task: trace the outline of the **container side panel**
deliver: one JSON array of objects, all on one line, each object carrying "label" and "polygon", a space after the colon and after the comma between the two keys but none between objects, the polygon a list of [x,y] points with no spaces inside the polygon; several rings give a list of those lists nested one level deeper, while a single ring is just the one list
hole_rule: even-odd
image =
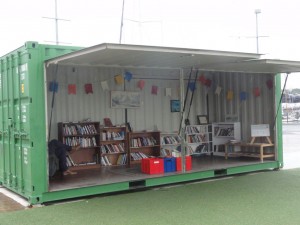
[{"label": "container side panel", "polygon": [[3,115],[4,117],[3,108],[3,75],[4,65],[3,60],[0,60],[0,184],[2,184],[4,180],[4,156],[3,139],[3,130],[4,132],[3,125],[3,120],[4,122]]},{"label": "container side panel", "polygon": [[10,143],[10,133],[11,131],[9,123],[10,113],[10,101],[11,101],[9,92],[10,90],[9,76],[10,70],[10,62],[9,57],[4,57],[2,63],[3,67],[2,74],[2,110],[3,116],[2,114],[3,122],[3,133],[2,131],[3,137],[3,161],[3,184],[11,188],[12,182],[11,166],[10,162],[11,158]]},{"label": "container side panel", "polygon": [[277,75],[276,76],[276,90],[275,94],[276,98],[276,111],[279,106],[279,108],[276,120],[277,130],[277,144],[278,160],[280,164],[280,168],[284,166],[283,159],[283,144],[282,125],[282,106],[280,102],[281,92],[281,75],[279,74]]},{"label": "container side panel", "polygon": [[47,155],[47,149],[45,127],[45,115],[44,92],[43,60],[44,58],[44,47],[41,45],[36,46],[38,47],[27,49],[30,56],[27,63],[27,69],[25,67],[20,80],[21,86],[21,126],[23,135],[20,140],[24,143],[23,148],[24,167],[26,175],[25,186],[25,192],[34,196],[38,196],[47,189],[47,167],[46,163]]}]

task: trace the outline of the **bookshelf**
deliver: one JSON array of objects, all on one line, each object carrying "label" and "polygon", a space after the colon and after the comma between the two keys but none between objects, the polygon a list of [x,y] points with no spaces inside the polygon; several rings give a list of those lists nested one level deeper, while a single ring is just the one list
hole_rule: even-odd
[{"label": "bookshelf", "polygon": [[127,163],[127,128],[125,127],[101,127],[100,130],[100,143],[101,165],[104,166],[117,166],[126,165]]},{"label": "bookshelf", "polygon": [[168,156],[179,157],[181,156],[181,152],[180,148],[181,144],[181,137],[176,133],[162,133],[160,134],[161,148],[160,155],[163,156]]},{"label": "bookshelf", "polygon": [[156,131],[152,131],[148,132],[129,132],[128,137],[128,143],[129,147],[128,156],[128,164],[129,166],[133,164],[140,163],[142,158],[147,158],[151,156],[155,156],[156,157],[160,156],[160,132]]},{"label": "bookshelf", "polygon": [[[240,122],[222,122],[220,123],[213,123],[212,126],[213,136],[212,134],[213,150],[213,154],[225,156],[225,144],[229,142],[231,140],[240,141],[241,139],[241,127]],[[235,145],[234,150],[235,151],[239,151],[240,147]]]},{"label": "bookshelf", "polygon": [[100,122],[59,122],[58,125],[58,139],[63,143],[70,146],[76,146],[81,145],[78,151],[68,154],[67,159],[67,163],[71,170],[87,169],[100,167],[99,160],[99,154],[98,150],[100,145],[99,142],[99,132]]},{"label": "bookshelf", "polygon": [[208,124],[204,125],[190,125],[186,126],[186,132],[185,130],[186,135],[187,149],[187,154],[190,155],[204,154],[211,153],[212,151],[212,129],[211,124]]}]

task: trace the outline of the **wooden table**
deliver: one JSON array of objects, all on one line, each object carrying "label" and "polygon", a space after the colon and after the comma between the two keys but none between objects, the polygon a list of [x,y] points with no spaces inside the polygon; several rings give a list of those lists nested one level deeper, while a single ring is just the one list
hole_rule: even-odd
[{"label": "wooden table", "polygon": [[[230,142],[225,144],[225,159],[227,159],[229,155],[236,156],[242,156],[249,157],[260,158],[260,160],[262,163],[264,158],[268,158],[275,157],[274,150],[273,153],[264,153],[264,148],[267,147],[272,147],[275,145],[271,143],[244,143],[246,142],[230,143]],[[241,151],[239,152],[228,152],[228,147],[231,146],[233,147],[237,146],[241,147]],[[246,148],[248,147],[252,147],[259,148],[259,152],[251,152],[243,151],[242,148]]]}]

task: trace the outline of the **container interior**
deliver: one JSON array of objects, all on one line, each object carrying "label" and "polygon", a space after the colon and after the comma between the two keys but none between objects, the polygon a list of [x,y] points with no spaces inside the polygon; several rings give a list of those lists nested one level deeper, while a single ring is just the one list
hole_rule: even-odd
[{"label": "container interior", "polygon": [[[263,163],[277,160],[277,152],[275,128],[275,74],[260,73],[225,72],[194,70],[189,80],[191,69],[168,69],[115,67],[72,65],[61,65],[51,64],[46,67],[45,82],[45,88],[47,107],[46,118],[48,139],[61,139],[62,128],[59,123],[66,125],[79,123],[96,122],[96,130],[95,139],[97,143],[95,148],[84,148],[70,156],[80,161],[91,161],[91,165],[73,166],[69,167],[78,173],[74,175],[64,176],[57,175],[49,179],[49,191],[63,190],[81,187],[122,182],[132,182],[132,187],[143,186],[143,179],[168,176],[183,173],[179,171],[172,171],[153,175],[142,173],[141,168],[141,163],[129,158],[129,154],[124,158],[133,162],[122,165],[102,165],[101,160],[102,131],[105,126],[104,118],[109,118],[113,126],[122,127],[129,124],[133,132],[158,132],[160,136],[157,141],[159,145],[158,156],[165,154],[162,149],[175,149],[174,154],[180,154],[181,147],[163,146],[162,136],[174,135],[179,133],[181,121],[181,113],[177,111],[179,101],[183,105],[186,100],[185,116],[189,115],[189,124],[197,126],[201,123],[207,130],[205,152],[195,148],[201,144],[190,144],[192,150],[184,149],[192,158],[192,169],[184,173],[201,171],[214,170],[216,175],[226,175],[226,169],[239,166]],[[248,155],[242,154],[231,155],[226,159],[224,155],[225,148],[224,144],[233,139],[239,142],[250,143],[253,137],[251,125],[269,124],[269,136],[274,146],[264,148],[266,154],[272,153],[272,157],[267,157],[262,160],[257,155],[259,148],[246,146],[228,146],[228,151],[240,151],[247,148]],[[133,94],[138,93],[139,102],[125,109],[121,104],[113,105],[119,94],[131,98]],[[217,133],[231,127],[235,130],[233,136],[216,137]],[[136,151],[130,148],[131,143],[130,134],[127,129],[126,139],[130,139],[124,146],[124,151],[128,153]],[[258,136],[255,141],[262,143],[266,141]],[[182,137],[188,142],[189,135],[183,133]],[[180,83],[180,75],[181,71],[185,81]],[[108,155],[109,161],[117,159]],[[146,152],[149,157],[153,152]]]}]

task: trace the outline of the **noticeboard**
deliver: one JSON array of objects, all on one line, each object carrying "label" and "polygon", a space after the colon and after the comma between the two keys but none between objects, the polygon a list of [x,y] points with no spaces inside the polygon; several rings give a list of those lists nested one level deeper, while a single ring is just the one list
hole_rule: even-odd
[{"label": "noticeboard", "polygon": [[251,125],[251,137],[269,137],[270,135],[270,129],[269,124],[258,124],[256,125]]}]

